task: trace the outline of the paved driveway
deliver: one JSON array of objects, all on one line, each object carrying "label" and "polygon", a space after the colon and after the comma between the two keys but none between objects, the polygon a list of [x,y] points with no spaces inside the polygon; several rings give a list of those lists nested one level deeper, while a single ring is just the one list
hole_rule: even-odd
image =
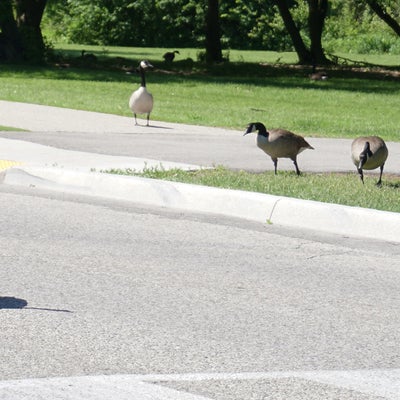
[{"label": "paved driveway", "polygon": [[[0,101],[0,125],[18,127],[32,132],[1,132],[0,137],[24,140],[63,149],[118,156],[146,158],[207,166],[224,165],[231,168],[258,171],[273,170],[273,165],[269,157],[256,147],[254,134],[243,137],[243,132],[239,131],[190,125],[152,121],[151,127],[133,125],[133,118],[97,113],[51,107],[20,103],[16,103]],[[301,171],[356,171],[350,159],[350,146],[351,140],[335,139],[307,138],[316,150],[306,150],[297,158]],[[400,143],[388,143],[389,157],[385,167],[385,172],[400,173]],[[292,162],[286,159],[279,159],[278,169],[294,170]]]}]

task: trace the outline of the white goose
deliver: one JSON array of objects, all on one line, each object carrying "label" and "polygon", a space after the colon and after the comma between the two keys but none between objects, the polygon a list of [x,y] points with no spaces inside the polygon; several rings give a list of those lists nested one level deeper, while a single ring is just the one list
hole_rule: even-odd
[{"label": "white goose", "polygon": [[138,124],[136,118],[137,114],[147,114],[147,126],[149,126],[149,120],[150,114],[153,108],[153,98],[152,94],[148,92],[146,88],[145,75],[145,70],[149,69],[154,67],[146,60],[141,61],[137,70],[141,75],[141,86],[135,91],[132,94],[129,101],[129,106],[134,114],[135,122],[136,126]]}]

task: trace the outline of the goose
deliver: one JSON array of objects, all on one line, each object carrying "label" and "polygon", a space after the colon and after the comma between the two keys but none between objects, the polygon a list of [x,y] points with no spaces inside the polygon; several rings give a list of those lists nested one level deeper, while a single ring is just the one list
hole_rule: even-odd
[{"label": "goose", "polygon": [[351,154],[352,160],[360,176],[362,183],[364,183],[363,174],[363,169],[370,170],[380,167],[380,174],[377,186],[381,185],[381,181],[385,162],[388,156],[388,149],[383,139],[377,136],[367,136],[363,137],[358,137],[352,142],[351,149]]},{"label": "goose", "polygon": [[310,75],[310,79],[313,80],[327,80],[328,78],[328,76],[326,72],[324,71],[317,71],[316,69],[316,65],[314,64],[313,63],[312,72]]},{"label": "goose", "polygon": [[297,164],[297,155],[305,149],[314,149],[303,137],[283,129],[272,129],[267,132],[265,125],[259,122],[253,122],[248,125],[244,135],[254,132],[258,132],[256,139],[256,143],[258,147],[271,157],[274,164],[275,176],[277,173],[277,166],[278,158],[289,158],[293,161],[297,175],[300,175],[300,171]]},{"label": "goose", "polygon": [[91,53],[88,53],[84,50],[82,50],[81,53],[81,59],[87,62],[93,63],[97,61],[97,56]]},{"label": "goose", "polygon": [[129,106],[134,114],[135,124],[138,125],[137,120],[137,114],[147,114],[147,126],[149,126],[149,120],[150,114],[153,108],[153,98],[152,94],[148,92],[146,88],[145,75],[145,70],[149,69],[154,67],[146,60],[141,61],[137,70],[141,76],[141,86],[135,91],[132,94],[129,101]]},{"label": "goose", "polygon": [[174,60],[175,56],[175,54],[180,54],[179,51],[175,50],[172,52],[166,52],[163,56],[163,57],[165,61],[165,62],[170,63]]}]

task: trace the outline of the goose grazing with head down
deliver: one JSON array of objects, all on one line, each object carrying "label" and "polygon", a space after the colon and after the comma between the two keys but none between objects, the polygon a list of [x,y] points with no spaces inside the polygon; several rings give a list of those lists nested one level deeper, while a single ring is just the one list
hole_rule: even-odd
[{"label": "goose grazing with head down", "polygon": [[370,136],[366,137],[358,137],[352,142],[351,149],[351,154],[352,160],[360,176],[362,182],[364,183],[363,174],[363,169],[370,170],[380,167],[380,176],[377,185],[381,185],[381,180],[385,163],[388,156],[388,150],[384,140],[377,136]]},{"label": "goose grazing with head down", "polygon": [[278,158],[290,158],[294,163],[297,175],[300,175],[300,171],[297,164],[297,155],[305,149],[314,149],[303,137],[286,130],[280,129],[272,129],[268,131],[263,123],[257,122],[248,124],[245,134],[244,135],[254,132],[258,132],[256,140],[256,143],[258,147],[271,157],[274,164],[275,175],[277,172],[277,164]]},{"label": "goose grazing with head down", "polygon": [[147,114],[147,126],[149,126],[149,120],[150,114],[153,108],[153,98],[152,94],[147,91],[145,77],[145,70],[153,68],[153,67],[147,60],[141,61],[137,70],[141,76],[141,86],[135,91],[132,94],[129,101],[129,106],[133,113],[134,113],[135,123],[137,126],[137,114]]}]

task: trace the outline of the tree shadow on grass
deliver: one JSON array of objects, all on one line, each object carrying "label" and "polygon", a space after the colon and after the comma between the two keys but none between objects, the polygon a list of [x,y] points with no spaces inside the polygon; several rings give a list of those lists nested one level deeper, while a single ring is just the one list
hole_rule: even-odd
[{"label": "tree shadow on grass", "polygon": [[[188,73],[184,73],[184,65],[176,62],[173,70],[169,71],[155,69],[148,78],[152,83],[159,84],[179,83],[184,82],[188,84],[222,84],[230,83],[257,86],[285,88],[297,88],[328,91],[333,90],[368,93],[382,93],[386,94],[399,93],[398,85],[394,84],[400,82],[399,66],[372,66],[367,67],[347,66],[331,66],[323,69],[329,74],[329,79],[322,81],[316,81],[310,80],[309,76],[312,71],[311,66],[294,64],[232,62],[209,66],[197,63],[197,67]],[[99,61],[95,67],[88,68],[72,65],[66,69],[58,69],[53,66],[1,65],[0,70],[5,75],[42,78],[58,80],[112,82],[132,84],[138,84],[138,76],[129,74],[119,68],[111,68],[107,63]],[[138,61],[134,61],[133,65],[137,65]]]},{"label": "tree shadow on grass", "polygon": [[63,309],[44,308],[42,307],[28,307],[28,302],[24,299],[22,299],[14,297],[0,297],[0,310],[5,309],[24,309],[37,310],[46,311],[59,312],[72,313],[72,311]]}]

